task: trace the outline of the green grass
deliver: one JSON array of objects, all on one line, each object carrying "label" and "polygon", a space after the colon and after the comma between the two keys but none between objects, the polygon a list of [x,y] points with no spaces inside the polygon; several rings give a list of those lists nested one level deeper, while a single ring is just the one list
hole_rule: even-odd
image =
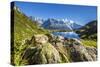
[{"label": "green grass", "polygon": [[95,40],[91,40],[85,39],[80,41],[82,42],[84,46],[91,46],[89,47],[93,46],[91,47],[97,47],[97,41]]},{"label": "green grass", "polygon": [[30,40],[33,35],[36,34],[48,34],[48,31],[41,28],[37,25],[35,21],[31,21],[28,17],[21,13],[16,10],[14,10],[14,19],[11,19],[15,21],[13,22],[14,24],[14,32],[10,32],[13,33],[14,33],[14,43],[10,44],[14,46],[10,49],[12,50],[11,53],[11,64],[19,66],[17,65],[22,65],[20,64],[21,62],[22,54],[26,49],[28,46],[28,44],[25,44],[25,40],[28,40],[26,39]]}]

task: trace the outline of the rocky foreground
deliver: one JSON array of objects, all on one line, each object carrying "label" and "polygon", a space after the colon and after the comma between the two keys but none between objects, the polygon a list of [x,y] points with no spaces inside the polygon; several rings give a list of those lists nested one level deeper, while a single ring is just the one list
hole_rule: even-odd
[{"label": "rocky foreground", "polygon": [[97,59],[97,49],[94,47],[87,47],[83,46],[83,44],[79,41],[81,40],[73,39],[65,39],[61,36],[56,36],[50,35],[38,34],[40,35],[35,35],[29,40],[25,40],[25,44],[26,42],[28,46],[29,45],[26,49],[22,55],[22,59],[21,64],[27,65],[36,64],[46,64],[63,63],[73,62],[92,61],[96,61]]}]

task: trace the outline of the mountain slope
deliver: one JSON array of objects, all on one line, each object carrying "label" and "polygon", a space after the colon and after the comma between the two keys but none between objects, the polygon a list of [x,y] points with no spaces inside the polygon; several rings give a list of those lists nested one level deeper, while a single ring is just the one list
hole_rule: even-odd
[{"label": "mountain slope", "polygon": [[20,61],[21,55],[28,45],[25,45],[26,40],[29,39],[30,40],[33,35],[36,34],[45,34],[49,32],[37,26],[36,22],[35,21],[31,21],[26,15],[20,12],[18,8],[16,8],[16,9],[12,7],[11,11],[12,23],[11,21],[12,25],[12,29],[11,32],[12,38],[11,42],[12,40],[11,44],[12,48],[11,49],[11,57],[12,55],[11,61],[13,62],[10,62],[14,65],[19,65],[20,63]]},{"label": "mountain slope", "polygon": [[93,20],[95,21],[92,21],[87,24],[76,31],[80,36],[81,38],[85,38],[89,39],[93,38],[91,39],[97,39],[97,20]]},{"label": "mountain slope", "polygon": [[73,29],[74,30],[81,28],[82,26],[78,24],[74,23],[72,23],[71,26]]}]

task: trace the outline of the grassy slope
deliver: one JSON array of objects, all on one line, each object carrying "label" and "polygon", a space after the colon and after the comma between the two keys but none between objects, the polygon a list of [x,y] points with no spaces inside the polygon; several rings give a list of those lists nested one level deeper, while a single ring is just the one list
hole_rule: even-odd
[{"label": "grassy slope", "polygon": [[[22,39],[27,37],[28,38],[29,36],[29,39],[31,35],[32,36],[34,34],[39,34],[43,33],[43,34],[48,32],[42,29],[37,26],[36,22],[32,22],[28,17],[23,14],[19,13],[20,12],[15,11],[14,16],[15,17],[14,20],[14,27],[15,37],[16,37],[18,38],[14,38],[18,40],[22,40]],[[18,35],[19,37],[17,37]]]},{"label": "grassy slope", "polygon": [[90,46],[97,47],[97,21],[95,20],[93,21],[92,21],[87,24],[78,30],[76,31],[79,35],[80,33],[80,37],[83,39],[81,40],[84,45],[86,46]]},{"label": "grassy slope", "polygon": [[82,42],[84,46],[96,47],[97,47],[97,42],[94,40],[90,40],[86,39],[88,40],[84,39],[86,40],[81,40],[81,42]]},{"label": "grassy slope", "polygon": [[14,44],[11,44],[15,46],[13,47],[12,48],[13,52],[12,50],[12,57],[11,55],[12,62],[10,62],[14,65],[20,65],[20,63],[22,55],[21,56],[22,52],[24,52],[26,47],[28,46],[26,45],[25,44],[25,40],[27,39],[31,39],[31,37],[35,34],[46,34],[49,32],[47,31],[42,29],[37,26],[36,22],[32,22],[28,17],[21,13],[16,10],[14,10],[14,32],[11,33],[14,33]]},{"label": "grassy slope", "polygon": [[76,32],[81,35],[79,36],[84,39],[92,39],[90,38],[95,39],[97,39],[97,21],[95,20],[93,21],[92,21],[87,24],[78,30]]}]

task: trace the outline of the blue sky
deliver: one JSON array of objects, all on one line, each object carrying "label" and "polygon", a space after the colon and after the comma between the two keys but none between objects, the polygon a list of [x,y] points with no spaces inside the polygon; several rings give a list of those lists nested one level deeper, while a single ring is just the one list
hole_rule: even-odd
[{"label": "blue sky", "polygon": [[15,5],[20,8],[22,12],[28,16],[40,17],[41,18],[45,19],[50,18],[65,19],[65,18],[70,19],[74,21],[79,24],[83,25],[90,21],[97,19],[97,7],[95,6],[87,6],[73,5],[55,4],[43,3],[39,3],[27,2],[15,2]]}]

